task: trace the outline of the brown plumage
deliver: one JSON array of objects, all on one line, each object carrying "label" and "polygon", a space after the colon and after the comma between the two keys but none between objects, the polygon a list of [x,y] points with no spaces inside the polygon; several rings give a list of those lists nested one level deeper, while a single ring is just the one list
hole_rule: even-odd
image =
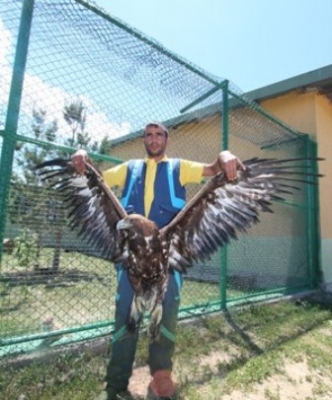
[{"label": "brown plumage", "polygon": [[128,215],[113,192],[104,182],[98,171],[88,163],[84,175],[77,174],[70,160],[58,159],[45,162],[37,167],[44,180],[61,192],[69,210],[70,227],[77,230],[78,236],[85,238],[110,261],[123,263],[126,269],[135,294],[127,324],[129,331],[134,331],[140,325],[144,312],[150,312],[149,332],[152,340],[158,337],[162,312],[162,302],[167,286],[169,269],[176,269],[183,272],[195,262],[207,260],[220,247],[237,238],[237,233],[247,231],[253,224],[258,223],[260,212],[272,212],[271,206],[273,201],[283,201],[283,197],[300,189],[295,185],[314,184],[318,175],[310,171],[316,159],[293,159],[283,160],[254,158],[244,162],[245,171],[238,171],[238,179],[233,182],[228,181],[223,172],[211,178],[172,221],[166,226],[159,230],[153,222],[142,216],[135,214]]},{"label": "brown plumage", "polygon": [[138,214],[132,214],[117,222],[117,230],[123,232],[125,243],[124,248],[128,255],[128,259],[124,261],[124,265],[128,270],[128,276],[131,284],[134,290],[135,294],[127,324],[128,330],[132,332],[136,330],[142,320],[144,312],[146,311],[151,313],[149,331],[151,338],[157,338],[159,331],[159,325],[162,315],[162,303],[167,286],[168,280],[168,244],[162,240],[158,229],[155,223]]}]

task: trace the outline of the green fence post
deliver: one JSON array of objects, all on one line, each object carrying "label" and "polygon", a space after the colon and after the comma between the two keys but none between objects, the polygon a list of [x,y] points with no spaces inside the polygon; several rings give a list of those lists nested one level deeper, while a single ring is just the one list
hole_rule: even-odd
[{"label": "green fence post", "polygon": [[[222,149],[227,151],[228,147],[229,125],[229,107],[228,98],[229,80],[224,80],[222,87]],[[221,249],[220,270],[220,290],[221,304],[221,308],[224,312],[227,308],[227,245]]]},{"label": "green fence post", "polygon": [[0,162],[0,252],[0,263],[2,258],[3,246],[3,241],[5,229],[7,207],[10,185],[13,160],[15,147],[21,98],[29,41],[32,19],[34,4],[34,0],[24,0],[22,9],[14,62],[8,104],[4,133],[3,143]]},{"label": "green fence post", "polygon": [[[307,232],[308,254],[308,267],[309,283],[311,288],[315,288],[318,282],[320,267],[320,261],[318,247],[319,249],[319,238],[318,219],[317,217],[319,209],[318,204],[318,186],[306,184],[306,195],[307,205],[306,209],[307,217]],[[308,135],[306,139],[306,157],[313,158],[317,157],[317,145],[312,141]],[[317,163],[316,161],[313,171],[309,171],[313,173],[318,173]],[[311,179],[316,179],[316,183],[318,183],[316,177]]]}]

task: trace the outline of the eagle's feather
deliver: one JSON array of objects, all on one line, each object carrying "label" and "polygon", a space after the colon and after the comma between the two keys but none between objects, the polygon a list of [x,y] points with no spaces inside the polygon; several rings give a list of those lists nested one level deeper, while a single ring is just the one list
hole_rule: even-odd
[{"label": "eagle's feather", "polygon": [[136,214],[127,215],[125,210],[111,189],[104,183],[100,173],[90,164],[86,163],[86,172],[82,175],[77,174],[71,160],[57,159],[41,163],[37,169],[44,180],[61,193],[69,211],[70,228],[78,230],[78,236],[86,239],[108,259],[114,262],[121,261],[128,270],[128,275],[135,293],[127,325],[130,331],[137,329],[146,310],[151,313],[149,331],[152,339],[157,339],[162,313],[162,302],[167,286],[169,269],[176,269],[183,272],[196,262],[208,259],[221,246],[225,245],[240,232],[246,232],[252,225],[258,223],[260,212],[273,212],[271,206],[274,201],[282,201],[285,195],[293,193],[304,183],[315,184],[318,174],[311,172],[312,163],[319,159],[289,159],[285,160],[253,158],[244,162],[245,171],[238,171],[237,180],[230,182],[222,172],[211,178],[197,193],[168,225],[159,230],[155,224],[144,217]]},{"label": "eagle's feather", "polygon": [[273,212],[271,207],[273,201],[284,201],[284,194],[291,194],[300,189],[297,185],[306,183],[315,185],[315,177],[322,176],[309,171],[312,167],[312,162],[320,160],[300,159],[291,159],[283,160],[254,158],[243,162],[246,167],[244,171],[238,171],[238,179],[233,182],[228,181],[222,172],[211,178],[191,200],[186,206],[168,225],[161,229],[161,235],[166,237],[170,242],[169,267],[183,271],[195,261],[205,261],[221,246],[225,245],[232,239],[236,239],[239,232],[245,232],[254,224],[259,223],[259,216],[261,212]]}]

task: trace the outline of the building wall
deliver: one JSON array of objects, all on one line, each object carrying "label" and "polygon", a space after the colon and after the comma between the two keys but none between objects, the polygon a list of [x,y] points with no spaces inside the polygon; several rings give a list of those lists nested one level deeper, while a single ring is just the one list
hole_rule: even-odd
[{"label": "building wall", "polygon": [[[262,107],[298,131],[311,135],[318,145],[318,155],[327,160],[319,164],[320,172],[326,176],[320,180],[319,194],[321,245],[321,258],[324,282],[332,291],[332,213],[330,209],[330,197],[332,193],[332,158],[330,154],[332,150],[332,104],[326,97],[315,92],[308,92],[294,91],[294,92],[261,102]],[[220,115],[216,115],[184,124],[170,132],[171,140],[167,152],[170,157],[181,157],[204,162],[212,162],[222,147],[221,138],[221,120]],[[145,153],[141,137],[116,146],[109,154],[121,159],[136,158],[144,157]],[[258,154],[258,147],[248,143],[235,132],[231,132],[231,141],[229,145],[230,149],[242,159],[248,158]],[[255,235],[254,228],[251,233]]]},{"label": "building wall", "polygon": [[[205,118],[194,122],[190,122],[181,125],[175,129],[170,129],[170,140],[167,149],[167,155],[170,157],[179,157],[202,162],[211,162],[215,160],[219,151],[221,151],[221,119],[220,115],[216,115],[210,118]],[[110,155],[123,159],[140,158],[144,158],[145,154],[144,145],[141,137],[120,144],[110,150]],[[199,149],[196,143],[200,143]]]},{"label": "building wall", "polygon": [[299,91],[295,91],[291,93],[261,102],[261,106],[275,115],[293,128],[299,130],[300,132],[307,133],[315,136],[316,132],[315,100],[316,94],[312,92],[306,93],[302,93]]},{"label": "building wall", "polygon": [[320,187],[320,206],[321,218],[322,240],[321,246],[322,256],[322,260],[324,268],[325,283],[332,291],[332,217],[331,206],[332,184],[332,160],[331,156],[332,150],[332,103],[322,96],[316,96],[316,112],[317,130],[318,154],[326,160],[322,165],[320,172],[326,176],[322,180]]},{"label": "building wall", "polygon": [[332,217],[331,206],[332,184],[332,103],[325,96],[315,92],[302,93],[298,91],[273,99],[262,101],[261,105],[266,109],[294,128],[311,135],[317,142],[318,156],[326,159],[319,164],[319,171],[326,176],[320,180],[319,195],[320,217],[321,247],[321,253],[322,267],[325,285],[327,289],[332,290]]}]

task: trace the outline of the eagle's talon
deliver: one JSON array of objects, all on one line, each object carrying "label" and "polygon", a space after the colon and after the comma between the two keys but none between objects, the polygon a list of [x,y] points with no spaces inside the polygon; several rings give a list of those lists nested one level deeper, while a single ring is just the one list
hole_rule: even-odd
[{"label": "eagle's talon", "polygon": [[139,327],[139,324],[134,320],[130,318],[129,317],[127,324],[127,329],[128,333],[133,334],[135,334]]},{"label": "eagle's talon", "polygon": [[163,310],[162,307],[162,303],[158,302],[155,306],[151,313],[149,325],[148,330],[149,336],[152,341],[154,341],[158,340],[160,333],[160,325],[162,317]]},{"label": "eagle's talon", "polygon": [[160,336],[160,325],[152,324],[150,323],[149,325],[148,334],[151,342],[158,341]]}]

